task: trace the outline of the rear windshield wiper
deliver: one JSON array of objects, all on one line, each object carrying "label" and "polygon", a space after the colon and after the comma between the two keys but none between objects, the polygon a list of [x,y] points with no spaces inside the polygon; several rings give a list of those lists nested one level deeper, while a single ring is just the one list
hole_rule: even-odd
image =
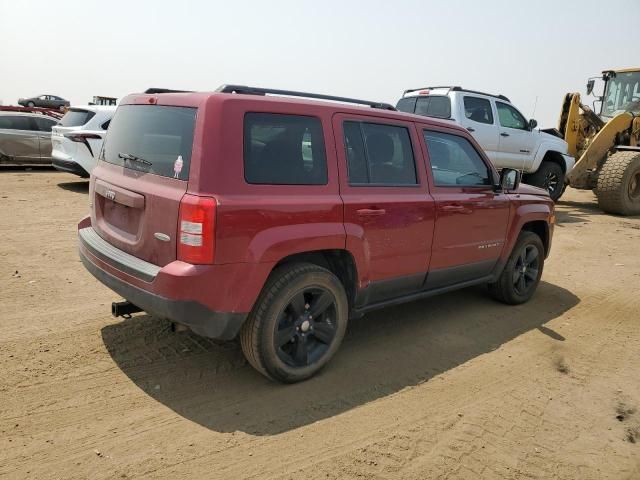
[{"label": "rear windshield wiper", "polygon": [[118,157],[122,159],[127,160],[133,161],[141,163],[145,165],[151,166],[152,162],[149,161],[131,154],[125,153],[120,153],[119,152]]}]

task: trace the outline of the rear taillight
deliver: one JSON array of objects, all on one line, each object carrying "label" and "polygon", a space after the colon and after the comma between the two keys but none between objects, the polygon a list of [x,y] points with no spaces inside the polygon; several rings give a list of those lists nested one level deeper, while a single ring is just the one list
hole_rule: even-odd
[{"label": "rear taillight", "polygon": [[64,136],[72,141],[80,143],[84,143],[88,149],[91,155],[94,156],[92,149],[89,143],[88,144],[88,139],[99,139],[103,138],[98,134],[84,133],[68,133],[64,135]]},{"label": "rear taillight", "polygon": [[215,249],[215,238],[216,200],[210,197],[203,197],[185,194],[181,200],[179,216],[177,258],[182,261],[194,264],[213,264]]}]

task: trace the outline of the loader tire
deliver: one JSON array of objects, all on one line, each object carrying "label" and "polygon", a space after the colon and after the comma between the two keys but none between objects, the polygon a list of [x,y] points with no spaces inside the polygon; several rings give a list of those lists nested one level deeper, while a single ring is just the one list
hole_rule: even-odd
[{"label": "loader tire", "polygon": [[604,212],[622,215],[640,215],[640,152],[632,151],[618,151],[610,156],[605,162],[599,174],[595,191],[599,206]]}]

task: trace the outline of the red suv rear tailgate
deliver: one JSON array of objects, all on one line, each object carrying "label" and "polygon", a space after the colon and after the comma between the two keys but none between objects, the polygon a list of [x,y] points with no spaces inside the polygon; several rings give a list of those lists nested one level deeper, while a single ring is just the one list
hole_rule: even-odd
[{"label": "red suv rear tailgate", "polygon": [[146,261],[162,267],[176,259],[177,245],[177,227],[180,201],[187,188],[187,182],[133,171],[114,165],[101,163],[91,187],[90,195],[92,199],[93,207],[91,212],[92,226],[101,237],[117,248]]},{"label": "red suv rear tailgate", "polygon": [[90,193],[92,205],[91,213],[92,225],[98,235],[115,247],[138,258],[161,267],[177,259],[178,219],[181,199],[187,191],[197,109],[193,107],[158,105],[152,101],[144,104],[126,104],[119,107],[111,121],[109,129],[98,164],[92,175]]}]

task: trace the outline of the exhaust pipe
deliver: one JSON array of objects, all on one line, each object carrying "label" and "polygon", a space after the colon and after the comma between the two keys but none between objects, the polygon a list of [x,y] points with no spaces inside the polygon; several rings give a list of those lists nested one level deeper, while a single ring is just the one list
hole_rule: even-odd
[{"label": "exhaust pipe", "polygon": [[113,302],[111,306],[111,312],[114,317],[130,317],[134,313],[142,311],[142,309],[133,304],[128,301],[124,301],[122,302]]}]

